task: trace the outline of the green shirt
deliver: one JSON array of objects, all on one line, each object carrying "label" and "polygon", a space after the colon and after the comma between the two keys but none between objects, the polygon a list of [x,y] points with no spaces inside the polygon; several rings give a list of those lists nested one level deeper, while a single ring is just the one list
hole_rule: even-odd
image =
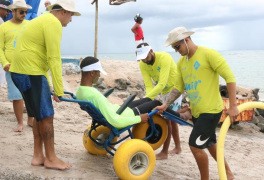
[{"label": "green shirt", "polygon": [[0,25],[0,62],[4,68],[7,64],[11,64],[14,58],[14,53],[15,45],[14,43],[18,33],[28,22],[27,20],[23,20],[22,23],[18,24],[14,23],[10,20]]},{"label": "green shirt", "polygon": [[97,108],[98,108],[103,115],[110,124],[115,127],[119,129],[135,124],[141,122],[141,120],[140,116],[135,116],[133,111],[132,109],[127,107],[123,112],[121,115],[117,114],[116,112],[119,108],[120,106],[110,103],[106,97],[94,87],[82,86],[80,86],[77,91],[76,94],[77,99],[82,100],[86,100],[90,102]]},{"label": "green shirt", "polygon": [[194,55],[187,61],[186,56],[181,57],[177,64],[179,74],[176,79],[176,83],[175,88],[182,92],[186,89],[188,96],[190,100],[190,106],[192,111],[192,115],[197,118],[201,113],[219,113],[223,108],[223,102],[219,90],[219,75],[224,78],[227,83],[236,82],[235,77],[226,61],[219,53],[214,50],[202,47],[198,47]]},{"label": "green shirt", "polygon": [[160,93],[162,94],[166,94],[170,92],[172,90],[175,83],[175,79],[177,75],[177,67],[171,55],[165,52],[155,52],[155,61],[153,65],[149,65],[141,61],[140,62],[139,64],[141,72],[144,82],[146,90],[146,97],[148,97],[152,99],[155,99]]},{"label": "green shirt", "polygon": [[47,71],[50,70],[54,89],[56,96],[62,96],[63,94],[62,67],[61,55],[60,50],[60,46],[62,35],[62,26],[60,22],[54,15],[50,13],[46,13],[30,21],[21,32],[17,39],[16,44],[14,62],[9,71],[23,74],[34,75],[47,75]]}]

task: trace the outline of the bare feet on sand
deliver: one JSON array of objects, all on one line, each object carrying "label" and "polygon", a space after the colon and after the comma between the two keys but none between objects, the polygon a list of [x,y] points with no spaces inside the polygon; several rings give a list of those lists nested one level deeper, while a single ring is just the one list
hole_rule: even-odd
[{"label": "bare feet on sand", "polygon": [[173,155],[176,154],[180,154],[181,152],[181,148],[176,148],[175,146],[175,148],[169,151],[169,154]]},{"label": "bare feet on sand", "polygon": [[50,161],[46,158],[44,162],[44,166],[49,169],[63,170],[67,170],[70,169],[71,165],[68,163],[66,163],[61,160],[57,158],[53,161]]},{"label": "bare feet on sand", "polygon": [[12,131],[17,132],[22,132],[23,130],[23,124],[18,124],[17,128],[16,128]]},{"label": "bare feet on sand", "polygon": [[44,165],[45,157],[43,156],[39,156],[41,157],[33,157],[32,162],[31,160],[31,165],[36,166],[43,166]]},{"label": "bare feet on sand", "polygon": [[[160,153],[156,154],[156,160],[159,160],[168,159],[168,154],[168,153],[166,153],[161,151]],[[175,155],[173,154],[180,154],[181,152],[181,148],[176,148],[176,147],[168,152],[170,153],[169,154]]]},{"label": "bare feet on sand", "polygon": [[156,155],[156,160],[161,160],[168,159],[168,153],[161,152],[157,154]]}]

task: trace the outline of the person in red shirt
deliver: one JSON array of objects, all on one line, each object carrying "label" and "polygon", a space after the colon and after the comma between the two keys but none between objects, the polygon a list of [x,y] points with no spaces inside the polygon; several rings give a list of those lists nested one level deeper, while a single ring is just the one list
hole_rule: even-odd
[{"label": "person in red shirt", "polygon": [[143,18],[139,15],[141,14],[137,14],[134,18],[135,22],[134,26],[131,29],[131,30],[134,34],[135,38],[136,46],[139,45],[139,44],[144,42],[144,37],[143,30],[141,26],[142,22],[143,22]]}]

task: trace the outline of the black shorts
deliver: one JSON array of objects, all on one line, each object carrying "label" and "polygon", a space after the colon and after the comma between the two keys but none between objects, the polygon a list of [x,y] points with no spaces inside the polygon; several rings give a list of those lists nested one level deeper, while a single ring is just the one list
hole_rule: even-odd
[{"label": "black shorts", "polygon": [[197,118],[192,117],[192,118],[194,125],[193,129],[189,138],[189,145],[197,148],[202,149],[208,148],[214,144],[216,144],[216,136],[215,131],[222,114],[222,112],[214,114],[210,113],[206,113],[200,114],[201,115]]},{"label": "black shorts", "polygon": [[[162,105],[162,103],[160,101],[156,100],[152,100],[149,98],[141,98],[143,99],[136,100],[131,102],[128,106],[129,107],[133,110],[135,115],[144,114],[144,113],[148,113],[154,109],[156,107]],[[178,117],[180,117],[179,113],[178,113],[173,110],[168,108],[166,111]]]},{"label": "black shorts", "polygon": [[144,113],[148,113],[157,106],[161,105],[161,102],[157,100],[152,100],[149,98],[144,98],[136,100],[135,100],[131,102],[128,106],[129,107],[133,110],[135,115],[144,114]]}]

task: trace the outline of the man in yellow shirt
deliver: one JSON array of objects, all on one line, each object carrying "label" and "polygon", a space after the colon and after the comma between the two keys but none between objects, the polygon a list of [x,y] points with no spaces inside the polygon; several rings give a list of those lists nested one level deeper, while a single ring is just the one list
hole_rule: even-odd
[{"label": "man in yellow shirt", "polygon": [[[58,97],[64,95],[63,89],[62,72],[62,63],[61,59],[60,46],[62,34],[62,27],[66,27],[68,23],[72,21],[72,16],[78,16],[81,14],[75,10],[75,0],[58,0],[55,4],[48,6],[50,13],[46,13],[30,21],[27,25],[21,32],[14,44],[16,44],[15,55],[14,62],[10,69],[12,78],[15,84],[23,95],[28,113],[32,113],[36,120],[33,124],[34,146],[34,152],[31,164],[35,166],[43,165],[47,168],[63,170],[71,168],[71,165],[63,161],[56,156],[54,145],[54,130],[53,126],[54,110],[52,103],[50,88],[46,77],[47,71],[50,70],[54,89],[54,93],[53,98],[56,102],[60,101]],[[45,155],[42,151],[44,142]]]},{"label": "man in yellow shirt", "polygon": [[[0,0],[0,26],[3,22],[4,24],[4,19],[6,18],[10,11],[8,8],[9,4],[10,6],[10,1],[8,0]],[[1,66],[0,69],[0,86],[2,86],[4,84],[5,80],[4,81],[5,77],[5,72]]]},{"label": "man in yellow shirt", "polygon": [[[228,110],[228,113],[233,120],[239,113],[236,102],[236,81],[234,75],[231,70],[226,61],[217,51],[196,45],[190,37],[194,32],[188,30],[184,27],[178,27],[169,32],[165,45],[169,45],[182,55],[177,64],[178,71],[178,75],[175,80],[176,82],[175,88],[171,91],[170,95],[166,102],[161,106],[157,107],[162,113],[175,99],[179,97],[184,90],[186,91],[189,99],[192,113],[194,126],[189,138],[189,144],[192,154],[193,154],[198,166],[202,180],[209,180],[209,166],[208,157],[204,149],[207,148],[212,157],[216,160],[216,136],[215,131],[221,116],[223,108],[223,102],[219,90],[219,75],[226,80],[229,97],[229,102],[230,106]],[[227,172],[227,179],[234,179],[233,174],[228,165],[225,161],[225,165]]]},{"label": "man in yellow shirt", "polygon": [[[14,42],[20,30],[26,25],[28,21],[24,20],[28,9],[31,9],[31,6],[27,5],[25,1],[23,0],[19,0],[14,2],[15,3],[9,6],[9,7],[12,11],[13,17],[12,19],[4,23],[0,26],[0,61],[3,67],[3,68],[6,72],[6,77],[8,92],[8,99],[13,102],[13,107],[14,111],[18,124],[18,126],[13,130],[16,132],[21,132],[23,129],[23,114],[24,104],[23,99],[21,94],[13,82],[9,71],[10,67],[13,63],[14,57],[14,50],[15,46]],[[29,115],[28,118],[27,124],[31,126],[32,126],[33,122],[33,116]]]},{"label": "man in yellow shirt", "polygon": [[[176,64],[170,54],[163,52],[154,52],[151,47],[148,43],[142,43],[137,46],[136,54],[137,52],[137,60],[140,60],[139,65],[144,82],[145,87],[146,89],[146,93],[145,97],[152,99],[157,99],[163,102],[166,100],[168,94],[173,88],[175,81],[177,68]],[[179,131],[178,124],[172,121],[168,121],[169,134],[166,140],[160,153],[157,154],[156,157],[157,160],[168,159],[168,152],[170,141],[172,136],[175,143],[175,149],[171,150],[171,154],[178,154],[181,152],[181,148],[179,135]],[[182,96],[176,100],[173,107],[170,108],[175,111],[179,110],[181,106]]]}]

